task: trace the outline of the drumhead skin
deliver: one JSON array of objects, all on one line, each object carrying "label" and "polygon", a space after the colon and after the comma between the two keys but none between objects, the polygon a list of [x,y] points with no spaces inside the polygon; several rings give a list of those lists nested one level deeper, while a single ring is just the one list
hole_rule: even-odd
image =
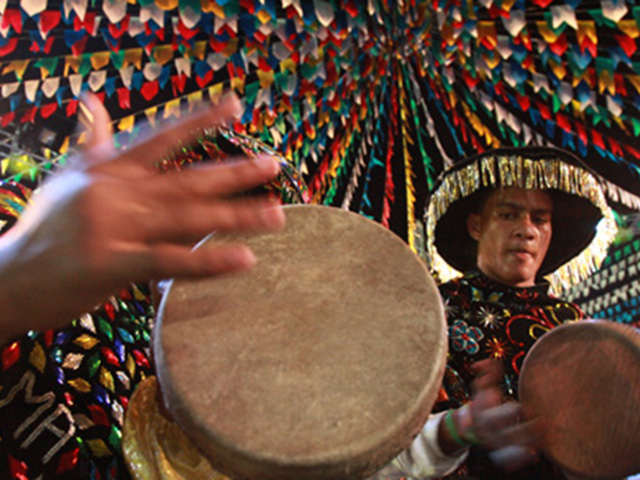
[{"label": "drumhead skin", "polygon": [[569,473],[588,478],[620,478],[640,472],[640,349],[640,333],[632,327],[605,321],[590,320],[563,325],[552,330],[536,342],[523,363],[519,387],[520,400],[526,417],[539,419],[542,446],[545,454]]},{"label": "drumhead skin", "polygon": [[398,237],[380,225],[361,216],[335,208],[303,205],[284,207],[288,224],[282,232],[254,235],[213,236],[208,242],[215,244],[233,241],[247,242],[258,258],[258,266],[249,272],[231,274],[202,281],[175,281],[163,298],[156,327],[154,353],[161,387],[170,411],[187,434],[219,470],[239,479],[356,479],[372,474],[407,446],[426,421],[441,384],[447,348],[444,314],[438,291],[423,262]]}]

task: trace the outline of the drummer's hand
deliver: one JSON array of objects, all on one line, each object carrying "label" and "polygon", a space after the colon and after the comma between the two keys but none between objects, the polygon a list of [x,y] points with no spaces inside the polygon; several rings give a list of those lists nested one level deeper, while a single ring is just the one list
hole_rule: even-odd
[{"label": "drummer's hand", "polygon": [[96,120],[90,148],[70,162],[74,165],[47,181],[16,225],[0,242],[0,341],[4,342],[31,329],[38,330],[61,327],[76,316],[91,309],[113,292],[133,281],[172,277],[203,277],[231,271],[251,268],[257,260],[246,246],[238,245],[192,250],[194,244],[211,231],[252,230],[271,230],[281,228],[284,223],[283,210],[267,200],[230,198],[235,193],[252,188],[274,178],[279,170],[278,162],[269,157],[223,165],[202,165],[174,173],[159,174],[155,165],[182,142],[192,141],[204,127],[225,123],[238,115],[241,109],[238,98],[228,97],[217,106],[193,115],[174,125],[161,129],[122,153],[115,152],[110,142],[109,117],[100,102],[94,97],[87,102]]},{"label": "drummer's hand", "polygon": [[489,454],[494,463],[506,470],[511,471],[533,462],[538,458],[538,454],[534,446],[536,442],[536,435],[532,424],[518,422],[521,406],[516,402],[509,402],[505,403],[499,381],[504,373],[500,362],[491,359],[478,362],[473,366],[476,376],[472,386],[472,400],[469,405],[473,429],[480,445],[491,452]]}]

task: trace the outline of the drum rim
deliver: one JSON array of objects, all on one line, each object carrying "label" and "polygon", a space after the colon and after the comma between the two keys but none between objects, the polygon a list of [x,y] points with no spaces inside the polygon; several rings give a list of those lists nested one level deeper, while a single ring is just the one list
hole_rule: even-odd
[{"label": "drum rim", "polygon": [[[573,331],[587,331],[606,332],[619,341],[640,360],[640,332],[628,325],[600,319],[587,319],[560,325],[545,333],[530,349],[523,362],[518,389],[519,400],[526,403],[527,399],[523,397],[523,392],[526,388],[527,380],[527,365],[531,363],[536,356],[536,352],[543,348],[539,346],[543,340],[547,339],[542,345],[548,342],[550,337],[555,342]],[[577,469],[560,457],[556,453],[545,449],[545,454],[567,472],[587,478],[604,478],[603,476],[615,478],[631,475],[638,472],[628,472],[621,469],[617,470],[610,468],[604,469],[598,468],[594,470],[593,465],[582,470],[579,464]],[[569,337],[570,341],[576,339]]]},{"label": "drum rim", "polygon": [[[396,418],[386,426],[383,433],[367,436],[354,443],[347,453],[343,450],[342,446],[324,450],[321,454],[316,453],[289,459],[284,464],[278,455],[264,454],[239,447],[218,431],[214,433],[200,426],[191,412],[181,410],[173,412],[177,422],[188,430],[187,434],[198,445],[197,435],[216,442],[216,450],[232,457],[244,464],[249,461],[254,464],[275,467],[282,465],[288,472],[299,468],[303,470],[328,467],[344,470],[345,466],[360,458],[372,458],[371,453],[380,449],[381,445],[399,436],[411,438],[417,434],[427,418],[438,393],[439,388],[446,364],[446,353],[448,349],[447,331],[443,305],[437,287],[424,262],[420,261],[429,289],[440,300],[432,310],[432,314],[440,320],[441,325],[438,343],[442,353],[438,359],[438,365],[432,365],[430,379],[437,381],[427,383],[422,390],[415,398],[412,407],[404,409],[401,419]],[[164,392],[170,409],[175,408],[177,395],[176,383],[166,362],[161,334],[165,313],[166,305],[174,288],[172,283],[163,297],[160,306],[155,331],[159,333],[154,336],[154,357],[156,362],[159,382]],[[287,211],[307,209],[333,210],[342,214],[347,214],[382,231],[404,249],[408,251],[408,246],[399,237],[376,222],[358,214],[333,207],[313,205],[288,205],[283,207]],[[406,446],[408,440],[397,446],[393,454],[388,454],[388,461]],[[216,468],[225,469],[214,462]],[[419,258],[413,251],[414,257]]]}]

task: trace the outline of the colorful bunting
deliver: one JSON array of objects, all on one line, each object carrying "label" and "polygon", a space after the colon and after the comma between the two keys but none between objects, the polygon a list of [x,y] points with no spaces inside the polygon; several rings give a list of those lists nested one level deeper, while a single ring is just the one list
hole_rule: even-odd
[{"label": "colorful bunting", "polygon": [[306,2],[295,0],[183,0],[103,0],[95,3],[84,0],[20,0],[0,7],[0,124],[4,127],[76,114],[79,95],[88,90],[102,95],[119,131],[134,132],[137,122],[177,116],[200,101],[218,98],[226,88],[241,94],[247,110],[236,128],[262,139],[283,152],[304,175],[314,201],[356,210],[394,229],[415,248],[415,233],[427,193],[441,169],[467,155],[501,145],[554,144],[576,152],[609,183],[611,196],[632,206],[640,206],[640,115],[640,64],[637,57],[640,8],[624,0],[592,2],[535,0],[464,2],[317,0]]}]

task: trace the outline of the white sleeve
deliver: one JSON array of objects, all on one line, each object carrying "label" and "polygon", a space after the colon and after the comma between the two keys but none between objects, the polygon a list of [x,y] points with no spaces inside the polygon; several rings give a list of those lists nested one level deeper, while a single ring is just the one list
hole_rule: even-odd
[{"label": "white sleeve", "polygon": [[403,471],[407,476],[417,479],[426,479],[436,477],[444,476],[452,472],[466,460],[468,453],[467,449],[460,455],[456,457],[449,457],[442,452],[438,443],[438,430],[440,421],[442,417],[446,412],[440,412],[431,415],[423,428],[413,441],[409,448],[399,454],[393,461],[393,465]]}]

